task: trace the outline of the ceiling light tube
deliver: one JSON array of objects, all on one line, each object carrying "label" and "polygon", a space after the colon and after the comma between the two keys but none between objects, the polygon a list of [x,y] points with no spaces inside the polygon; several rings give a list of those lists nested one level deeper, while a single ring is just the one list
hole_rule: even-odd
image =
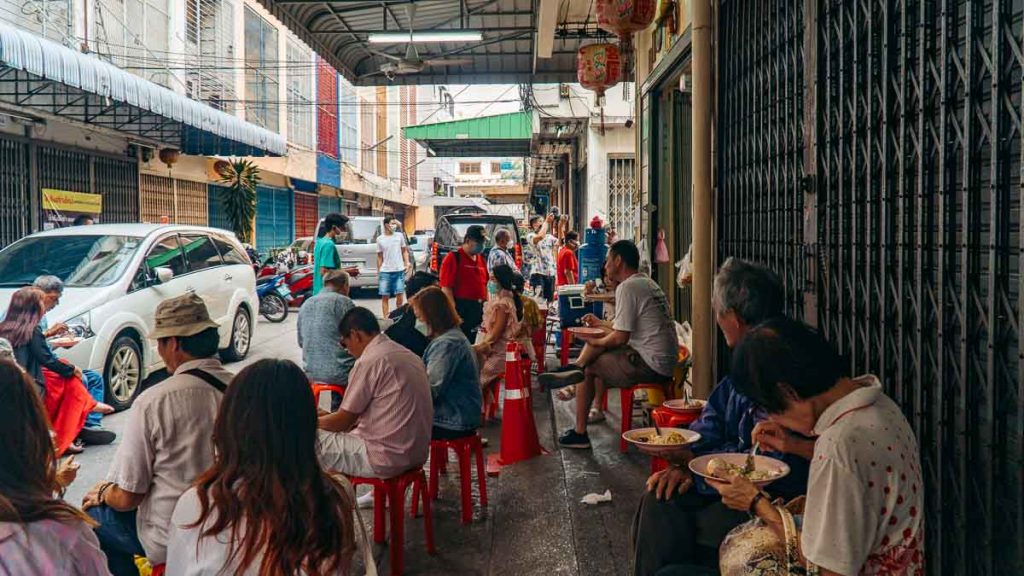
[{"label": "ceiling light tube", "polygon": [[482,32],[470,30],[439,30],[433,31],[412,32],[411,38],[409,32],[377,32],[368,34],[368,43],[375,44],[423,43],[450,42],[478,42],[482,40]]}]

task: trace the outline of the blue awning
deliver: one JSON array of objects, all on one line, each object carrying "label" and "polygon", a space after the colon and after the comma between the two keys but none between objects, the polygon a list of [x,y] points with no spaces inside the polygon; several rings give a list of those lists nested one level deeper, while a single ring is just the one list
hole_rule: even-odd
[{"label": "blue awning", "polygon": [[241,156],[286,155],[287,141],[280,135],[181,95],[88,54],[81,53],[0,21],[0,101],[29,109],[36,109],[89,124],[94,124],[177,147],[187,154]]}]

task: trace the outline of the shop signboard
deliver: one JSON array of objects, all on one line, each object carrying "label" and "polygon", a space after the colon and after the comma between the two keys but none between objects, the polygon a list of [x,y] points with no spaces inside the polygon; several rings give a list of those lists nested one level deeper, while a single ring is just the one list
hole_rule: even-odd
[{"label": "shop signboard", "polygon": [[43,188],[42,193],[42,206],[44,213],[44,230],[69,225],[79,216],[87,215],[98,221],[103,209],[102,196],[98,194]]}]

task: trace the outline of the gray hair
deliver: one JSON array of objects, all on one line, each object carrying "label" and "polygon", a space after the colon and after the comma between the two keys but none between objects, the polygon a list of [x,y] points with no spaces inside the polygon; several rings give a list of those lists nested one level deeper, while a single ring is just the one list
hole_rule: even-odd
[{"label": "gray hair", "polygon": [[502,228],[495,233],[494,238],[495,243],[500,243],[511,239],[511,233],[506,229]]},{"label": "gray hair", "polygon": [[37,288],[38,288],[47,293],[63,293],[64,287],[63,281],[58,277],[51,275],[44,275],[36,278],[32,285]]},{"label": "gray hair", "polygon": [[0,361],[5,360],[13,362],[17,362],[16,361],[13,348],[11,344],[8,340],[4,338],[0,338]]},{"label": "gray hair", "polygon": [[731,256],[723,263],[715,277],[712,300],[716,310],[721,314],[731,309],[747,326],[754,326],[766,320],[783,315],[784,303],[784,293],[782,285],[777,275],[767,268]]},{"label": "gray hair", "polygon": [[325,285],[330,284],[342,288],[350,286],[351,277],[345,270],[336,269],[334,270],[330,270],[325,273],[323,281]]}]

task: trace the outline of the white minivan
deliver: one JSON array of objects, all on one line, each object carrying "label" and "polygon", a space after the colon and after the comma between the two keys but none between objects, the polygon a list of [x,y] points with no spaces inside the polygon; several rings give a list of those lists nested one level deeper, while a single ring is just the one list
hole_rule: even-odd
[{"label": "white minivan", "polygon": [[60,302],[46,317],[50,325],[63,322],[82,340],[71,348],[57,350],[58,355],[80,367],[98,370],[104,375],[107,402],[120,410],[128,407],[137,395],[145,378],[164,366],[153,341],[146,337],[154,328],[154,311],[161,301],[193,291],[205,300],[212,318],[220,324],[221,357],[227,361],[238,361],[248,354],[259,307],[252,264],[234,234],[225,230],[183,225],[138,224],[109,224],[63,228],[30,235],[0,250],[0,316],[5,312],[13,292],[30,284],[40,275],[54,275],[62,279],[66,287]]}]

